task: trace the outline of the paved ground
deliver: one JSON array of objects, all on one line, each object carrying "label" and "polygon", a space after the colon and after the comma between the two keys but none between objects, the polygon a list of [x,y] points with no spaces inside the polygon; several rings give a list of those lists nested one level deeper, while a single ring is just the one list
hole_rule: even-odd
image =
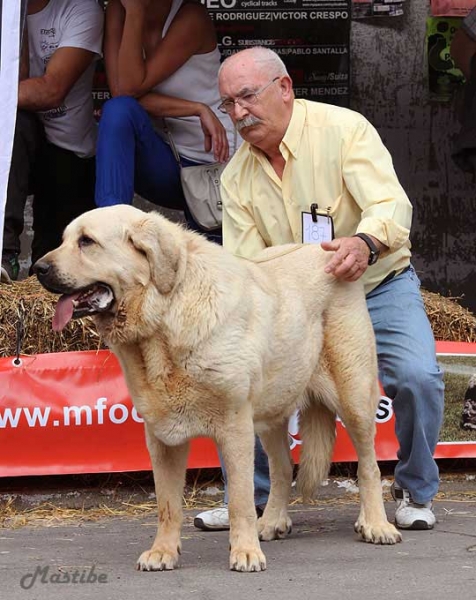
[{"label": "paved ground", "polygon": [[[134,598],[226,600],[253,599],[363,599],[370,600],[384,597],[417,600],[441,600],[445,599],[472,600],[476,599],[476,512],[475,481],[466,479],[464,485],[449,480],[442,485],[443,491],[434,508],[439,522],[433,532],[405,532],[403,543],[388,548],[359,542],[352,529],[358,510],[355,496],[345,491],[346,485],[330,490],[320,504],[309,506],[297,505],[292,508],[293,532],[287,540],[262,544],[269,565],[265,573],[242,574],[228,571],[228,532],[200,532],[193,527],[193,517],[198,511],[187,511],[183,535],[183,550],[180,569],[172,572],[141,573],[133,569],[138,555],[152,543],[155,531],[155,517],[102,518],[92,521],[84,520],[68,525],[49,521],[16,528],[8,528],[8,519],[0,530],[0,599],[96,598],[117,600]],[[52,583],[51,577],[73,578],[76,571],[76,579],[96,579],[94,583]],[[386,502],[387,514],[393,516],[393,503]],[[33,582],[33,575],[37,569],[42,570]]]}]

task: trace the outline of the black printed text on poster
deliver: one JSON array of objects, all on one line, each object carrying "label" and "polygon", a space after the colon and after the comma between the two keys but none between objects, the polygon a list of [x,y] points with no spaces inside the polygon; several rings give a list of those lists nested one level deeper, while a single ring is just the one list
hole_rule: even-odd
[{"label": "black printed text on poster", "polygon": [[201,0],[208,10],[214,22],[221,52],[224,58],[240,50],[257,45],[269,47],[280,55],[286,65],[293,80],[297,97],[344,106],[349,105],[350,73],[349,63],[350,9],[350,0]]}]

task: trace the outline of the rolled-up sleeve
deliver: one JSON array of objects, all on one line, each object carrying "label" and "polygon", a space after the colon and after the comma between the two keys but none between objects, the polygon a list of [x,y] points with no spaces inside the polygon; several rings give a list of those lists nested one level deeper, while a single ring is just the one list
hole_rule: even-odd
[{"label": "rolled-up sleeve", "polygon": [[389,248],[389,252],[393,252],[403,246],[409,239],[412,215],[412,206],[408,197],[398,180],[390,154],[384,145],[375,128],[363,118],[358,123],[343,150],[343,175],[345,184],[361,211],[361,218],[357,231],[372,235]]}]

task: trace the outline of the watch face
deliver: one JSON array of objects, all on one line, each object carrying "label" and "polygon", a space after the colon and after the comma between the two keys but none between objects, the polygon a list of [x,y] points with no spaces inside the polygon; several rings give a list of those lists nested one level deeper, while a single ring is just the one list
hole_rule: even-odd
[{"label": "watch face", "polygon": [[379,257],[380,252],[379,251],[379,250],[375,248],[376,249],[370,249],[369,261],[369,265],[372,265],[376,263]]}]

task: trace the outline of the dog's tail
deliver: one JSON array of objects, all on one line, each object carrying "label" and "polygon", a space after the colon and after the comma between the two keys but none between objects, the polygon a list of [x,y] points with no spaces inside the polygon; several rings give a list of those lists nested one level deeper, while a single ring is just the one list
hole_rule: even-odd
[{"label": "dog's tail", "polygon": [[326,478],[329,471],[336,435],[335,413],[317,399],[312,398],[305,406],[300,409],[299,431],[302,442],[300,453],[300,461],[297,479],[297,489],[302,496],[304,502],[309,501],[314,495],[318,487]]}]

